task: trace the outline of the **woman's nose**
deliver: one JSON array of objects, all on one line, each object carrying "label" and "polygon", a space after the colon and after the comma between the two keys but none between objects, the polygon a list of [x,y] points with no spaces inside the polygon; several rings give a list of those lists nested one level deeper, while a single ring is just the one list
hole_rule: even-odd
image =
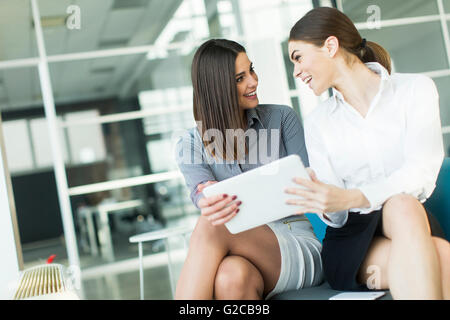
[{"label": "woman's nose", "polygon": [[258,78],[256,74],[254,74],[249,77],[249,82],[248,84],[250,87],[257,86],[258,82]]},{"label": "woman's nose", "polygon": [[294,66],[293,77],[296,78],[300,77],[300,76],[302,72],[299,66],[297,65],[299,64],[295,64]]}]

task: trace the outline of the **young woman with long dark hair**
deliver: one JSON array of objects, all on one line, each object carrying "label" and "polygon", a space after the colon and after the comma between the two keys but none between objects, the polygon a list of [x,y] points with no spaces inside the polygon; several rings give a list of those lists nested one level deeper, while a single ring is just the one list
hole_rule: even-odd
[{"label": "young woman with long dark hair", "polygon": [[444,156],[437,90],[433,81],[424,75],[392,73],[389,54],[380,45],[362,38],[351,20],[337,9],[324,7],[311,10],[292,27],[289,40],[289,56],[294,65],[294,76],[301,79],[318,95],[332,87],[333,95],[316,108],[304,121],[305,137],[310,164],[312,182],[296,179],[299,184],[309,189],[293,188],[286,191],[301,197],[289,200],[289,204],[302,206],[297,213],[316,212],[328,225],[322,251],[325,278],[335,290],[389,289],[395,299],[450,299],[450,243],[438,235],[439,226],[422,204],[432,194]]},{"label": "young woman with long dark hair", "polygon": [[[214,39],[206,42],[197,49],[192,65],[192,73],[194,116],[198,126],[188,131],[177,144],[177,162],[191,193],[192,202],[202,211],[190,239],[188,252],[176,289],[176,299],[266,299],[283,291],[317,285],[322,282],[322,269],[320,257],[321,244],[317,239],[308,219],[296,216],[283,219],[236,234],[231,234],[223,224],[238,214],[240,201],[234,194],[205,197],[202,193],[203,188],[208,185],[248,171],[270,161],[292,154],[298,154],[307,166],[308,159],[304,142],[303,128],[298,117],[291,107],[279,105],[260,105],[257,94],[258,78],[244,48],[236,42],[222,39]],[[271,157],[261,153],[261,148],[271,153]],[[241,139],[249,136],[249,142]]]}]

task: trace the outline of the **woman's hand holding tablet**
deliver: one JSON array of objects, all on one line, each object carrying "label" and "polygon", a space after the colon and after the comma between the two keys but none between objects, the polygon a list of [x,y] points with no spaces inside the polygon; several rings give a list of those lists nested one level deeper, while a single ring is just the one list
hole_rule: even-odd
[{"label": "woman's hand holding tablet", "polygon": [[[198,201],[198,205],[201,209],[201,215],[207,217],[210,222],[215,226],[224,224],[233,218],[239,211],[239,207],[242,202],[240,201],[234,201],[238,198],[235,195],[231,196],[224,194],[220,194],[216,195],[213,195],[209,197],[203,197]],[[203,189],[210,185],[217,183],[217,181],[209,181],[205,183],[197,185],[197,193],[203,192]]]},{"label": "woman's hand holding tablet", "polygon": [[[293,177],[302,177],[309,180],[309,177],[298,155],[292,155],[273,161],[267,164],[213,184],[203,189],[203,194],[209,199],[202,201],[202,206],[205,202],[209,209],[202,210],[202,215],[212,216],[216,223],[224,223],[230,232],[234,234],[283,218],[293,215],[296,209],[286,203],[290,196],[282,191],[287,187],[298,187],[292,180]],[[231,203],[238,198],[229,197],[224,195],[236,195],[243,204],[238,208],[238,202]],[[235,216],[239,209],[240,214]],[[229,203],[230,207],[226,207]]]},{"label": "woman's hand holding tablet", "polygon": [[290,205],[296,205],[300,207],[296,214],[313,213],[326,213],[335,212],[357,207],[369,207],[370,203],[359,189],[345,189],[337,187],[333,185],[324,183],[318,180],[314,171],[310,168],[305,168],[312,180],[308,180],[300,177],[296,177],[292,180],[302,188],[293,187],[285,189],[285,192],[289,194],[300,196],[301,198],[288,199],[286,203]]}]

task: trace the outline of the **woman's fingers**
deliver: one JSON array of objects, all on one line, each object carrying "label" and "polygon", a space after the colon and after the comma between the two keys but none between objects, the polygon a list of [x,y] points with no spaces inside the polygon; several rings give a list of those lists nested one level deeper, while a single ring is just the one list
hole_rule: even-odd
[{"label": "woman's fingers", "polygon": [[213,214],[208,217],[208,220],[214,225],[218,225],[219,221],[223,220],[233,213],[239,211],[239,206],[240,206],[242,202],[238,201],[231,204],[218,212]]},{"label": "woman's fingers", "polygon": [[312,181],[317,182],[319,182],[319,180],[318,180],[316,175],[313,169],[309,167],[307,167],[306,170],[310,177]]},{"label": "woman's fingers", "polygon": [[318,191],[322,190],[319,188],[321,187],[320,182],[316,181],[312,181],[302,178],[298,177],[294,177],[292,180],[296,183],[300,185],[313,191]]},{"label": "woman's fingers", "polygon": [[221,219],[217,220],[213,222],[211,224],[215,226],[224,224],[231,220],[232,218],[236,216],[239,211],[239,209],[237,209],[232,212],[232,213]]},{"label": "woman's fingers", "polygon": [[285,193],[296,195],[302,197],[306,199],[314,199],[316,198],[316,194],[314,192],[300,188],[290,187],[285,189]]},{"label": "woman's fingers", "polygon": [[287,201],[286,199],[286,204],[299,206],[303,208],[315,208],[321,212],[323,212],[325,209],[324,205],[316,201],[311,200],[299,199],[288,199]]},{"label": "woman's fingers", "polygon": [[231,196],[233,197],[227,196],[225,196],[220,200],[206,207],[201,210],[201,214],[204,216],[208,216],[215,213],[219,212],[221,210],[231,202],[235,200],[236,200],[236,196]]},{"label": "woman's fingers", "polygon": [[224,194],[219,194],[209,197],[204,197],[199,200],[198,203],[199,208],[203,209],[206,208],[210,207],[221,201],[222,201],[228,197],[228,195]]},{"label": "woman's fingers", "polygon": [[316,213],[324,213],[325,209],[324,206],[317,202],[313,201],[298,199],[288,199],[286,202],[287,204],[292,205],[298,206],[300,207],[296,209],[295,214]]}]

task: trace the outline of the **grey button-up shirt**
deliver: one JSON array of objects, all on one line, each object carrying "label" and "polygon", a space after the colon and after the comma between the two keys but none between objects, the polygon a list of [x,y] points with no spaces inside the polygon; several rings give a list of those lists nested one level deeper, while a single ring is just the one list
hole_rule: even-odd
[{"label": "grey button-up shirt", "polygon": [[175,156],[178,165],[185,179],[192,200],[196,208],[199,199],[203,197],[202,193],[197,194],[197,186],[208,181],[221,181],[268,163],[295,153],[300,156],[305,166],[309,166],[309,162],[305,144],[303,127],[298,116],[291,107],[282,105],[259,105],[255,108],[246,110],[248,128],[244,134],[255,133],[256,139],[249,139],[248,152],[245,156],[245,160],[223,161],[214,158],[204,147],[199,131],[196,127],[187,130],[177,143]]}]

